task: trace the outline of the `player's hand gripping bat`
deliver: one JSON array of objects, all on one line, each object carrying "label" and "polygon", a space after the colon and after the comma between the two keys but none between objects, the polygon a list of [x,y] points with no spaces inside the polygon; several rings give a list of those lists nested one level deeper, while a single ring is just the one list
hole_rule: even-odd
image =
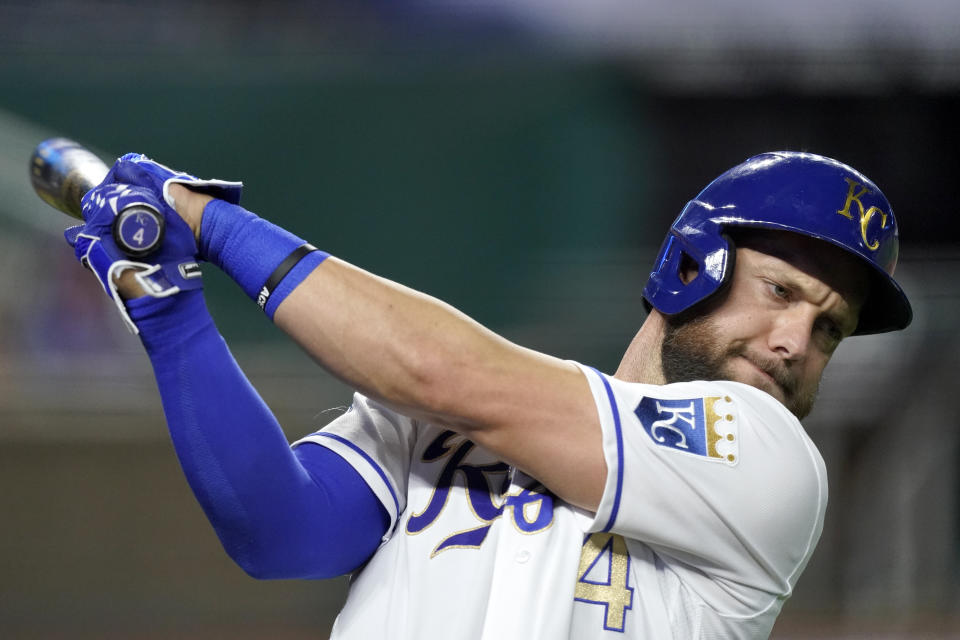
[{"label": "player's hand gripping bat", "polygon": [[[45,140],[37,146],[30,159],[30,178],[36,193],[46,202],[63,213],[82,220],[81,200],[84,195],[103,181],[108,172],[108,167],[99,157],[81,145],[69,139],[59,137]],[[142,257],[154,251],[162,243],[164,232],[164,219],[158,212],[148,207],[135,205],[117,212],[113,227],[113,237],[118,247],[130,257]]]}]

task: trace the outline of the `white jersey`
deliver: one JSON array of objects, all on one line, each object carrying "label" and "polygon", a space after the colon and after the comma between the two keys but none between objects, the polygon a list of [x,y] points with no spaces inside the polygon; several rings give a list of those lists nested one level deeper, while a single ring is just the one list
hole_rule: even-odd
[{"label": "white jersey", "polygon": [[444,427],[412,420],[358,394],[350,411],[304,441],[331,447],[359,471],[389,513],[392,524],[375,556],[351,579],[349,597],[331,633],[333,639],[449,640],[622,639],[630,640],[766,638],[820,537],[827,497],[826,476],[822,459],[796,419],[772,397],[752,387],[732,382],[691,382],[659,386],[623,382],[581,366],[590,383],[600,417],[608,474],[602,501],[595,515],[572,506],[551,495],[535,480],[497,460],[493,455]]}]

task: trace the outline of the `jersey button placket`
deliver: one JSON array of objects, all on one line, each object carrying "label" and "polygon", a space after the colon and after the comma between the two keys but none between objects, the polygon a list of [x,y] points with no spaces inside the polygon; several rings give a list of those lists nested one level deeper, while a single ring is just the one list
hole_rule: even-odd
[{"label": "jersey button placket", "polygon": [[[499,640],[510,637],[513,625],[509,622],[524,614],[525,594],[521,591],[528,582],[523,577],[529,570],[528,564],[532,556],[530,552],[522,547],[526,542],[508,517],[503,517],[490,532],[496,535],[496,539],[486,541],[495,543],[495,566],[491,582],[488,615],[484,625],[483,640]],[[519,492],[520,487],[513,483],[505,489],[504,495]]]}]

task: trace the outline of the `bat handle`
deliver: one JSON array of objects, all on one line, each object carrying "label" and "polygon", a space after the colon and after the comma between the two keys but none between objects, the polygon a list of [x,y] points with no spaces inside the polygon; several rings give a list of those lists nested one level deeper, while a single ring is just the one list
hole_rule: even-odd
[{"label": "bat handle", "polygon": [[164,219],[161,214],[151,207],[139,205],[134,205],[121,210],[118,214],[113,225],[113,238],[119,248],[129,256],[135,258],[145,256],[158,248],[163,239],[165,228]]}]

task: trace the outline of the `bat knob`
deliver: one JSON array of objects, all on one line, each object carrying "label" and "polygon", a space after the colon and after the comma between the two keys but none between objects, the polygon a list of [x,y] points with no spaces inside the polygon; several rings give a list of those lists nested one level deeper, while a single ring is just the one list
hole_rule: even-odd
[{"label": "bat knob", "polygon": [[119,212],[113,226],[113,233],[114,241],[123,252],[132,257],[140,257],[150,254],[158,248],[163,239],[165,224],[162,215],[152,208],[136,205],[124,209]]}]

